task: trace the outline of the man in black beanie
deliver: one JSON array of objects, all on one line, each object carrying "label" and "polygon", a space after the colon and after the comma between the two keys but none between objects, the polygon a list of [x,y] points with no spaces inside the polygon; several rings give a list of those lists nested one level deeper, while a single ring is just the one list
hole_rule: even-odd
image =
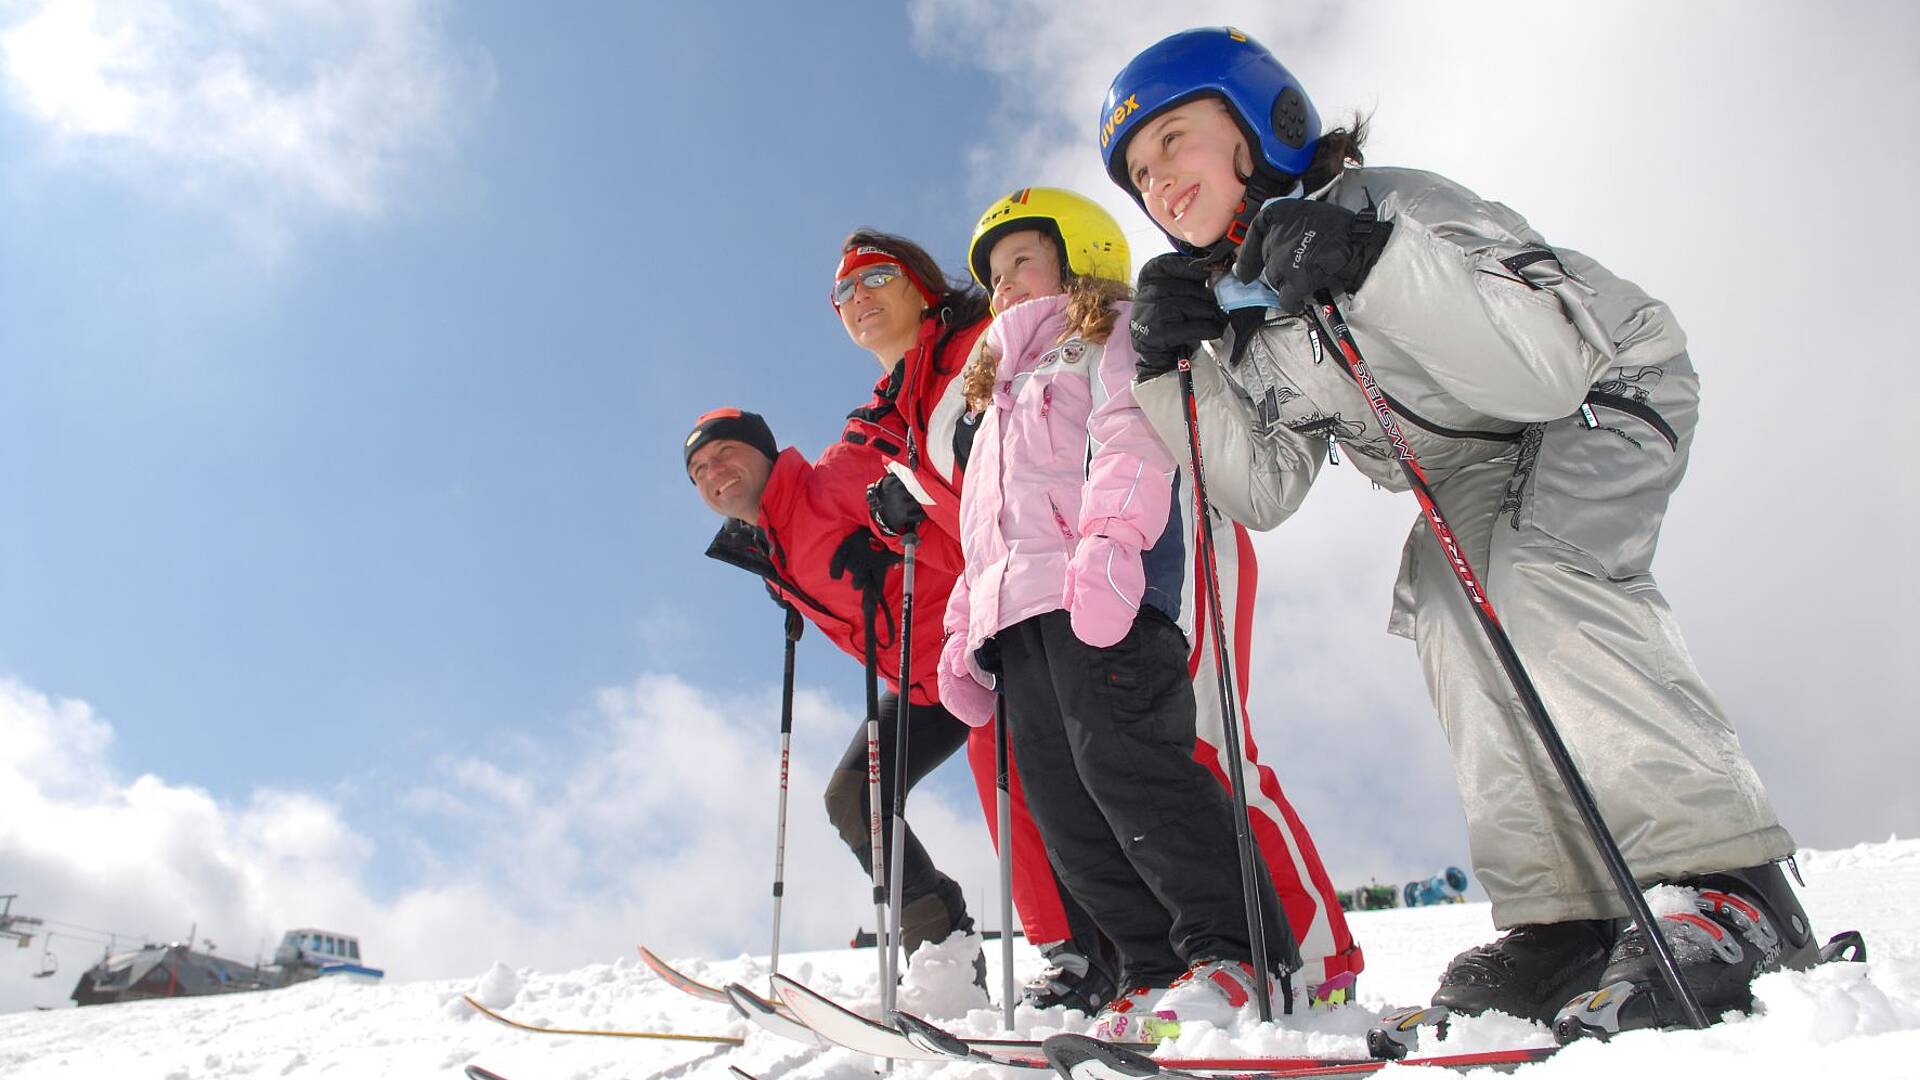
[{"label": "man in black beanie", "polygon": [[[899,666],[900,557],[872,535],[865,491],[885,462],[872,450],[840,441],[813,463],[791,446],[781,451],[763,417],[731,407],[703,413],[684,441],[684,459],[690,479],[709,508],[729,518],[707,550],[709,557],[747,569],[762,578],[775,600],[799,612],[847,655],[863,661],[871,624],[881,696],[882,804],[891,804]],[[938,704],[935,659],[952,574],[924,561],[917,571],[914,629],[920,643],[909,689],[908,788],[967,743],[969,728]],[[907,951],[973,929],[959,885],[939,870],[910,829],[903,864],[902,938]],[[863,723],[833,773],[824,797],[831,821],[863,868],[870,870],[867,744]],[[889,814],[881,820],[890,846],[893,821]]]},{"label": "man in black beanie", "polygon": [[685,441],[684,460],[690,478],[709,507],[724,516],[754,525],[760,515],[760,500],[780,452],[767,423],[760,415],[733,408],[718,408],[701,415]]}]

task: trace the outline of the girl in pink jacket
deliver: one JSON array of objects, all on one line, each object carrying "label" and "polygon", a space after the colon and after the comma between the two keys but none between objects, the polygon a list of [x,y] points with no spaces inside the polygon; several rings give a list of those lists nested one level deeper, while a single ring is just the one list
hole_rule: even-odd
[{"label": "girl in pink jacket", "polygon": [[[1114,1038],[1169,1037],[1184,1019],[1229,1023],[1254,987],[1231,804],[1217,779],[1193,758],[1197,711],[1179,616],[1189,558],[1180,524],[1176,465],[1132,398],[1134,356],[1127,333],[1111,333],[1128,316],[1126,247],[1117,225],[1098,205],[1065,191],[1025,189],[990,209],[974,236],[974,272],[993,288],[995,312],[980,370],[968,372],[970,395],[981,409],[959,513],[965,568],[949,599],[939,677],[942,702],[964,721],[982,725],[992,718],[994,687],[1006,695],[1009,735],[1033,816],[1065,886],[1116,947],[1120,995],[1100,1014],[1095,1033]],[[1261,874],[1267,943],[1283,988],[1300,959],[1265,872]]]}]

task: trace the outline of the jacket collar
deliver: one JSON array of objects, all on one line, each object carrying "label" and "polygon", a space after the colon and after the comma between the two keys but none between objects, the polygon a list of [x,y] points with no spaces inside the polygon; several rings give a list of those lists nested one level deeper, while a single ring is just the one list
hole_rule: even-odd
[{"label": "jacket collar", "polygon": [[997,379],[1002,382],[1028,368],[1034,359],[1060,340],[1066,332],[1068,296],[1061,294],[1032,299],[1016,305],[996,317],[988,332],[989,346],[999,352]]},{"label": "jacket collar", "polygon": [[761,510],[758,525],[765,530],[777,523],[783,524],[790,520],[797,507],[803,487],[802,475],[808,466],[806,459],[796,448],[788,447],[782,451],[776,459],[761,498]]}]

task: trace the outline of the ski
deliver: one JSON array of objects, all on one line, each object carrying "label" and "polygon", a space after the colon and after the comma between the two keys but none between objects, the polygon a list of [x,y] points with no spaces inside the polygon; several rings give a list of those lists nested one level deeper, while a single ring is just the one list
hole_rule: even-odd
[{"label": "ski", "polygon": [[1558,1051],[1558,1046],[1537,1047],[1408,1058],[1397,1061],[1362,1059],[1302,1061],[1292,1058],[1250,1059],[1249,1066],[1229,1071],[1204,1071],[1176,1062],[1154,1058],[1082,1035],[1063,1034],[1050,1037],[1043,1045],[1045,1056],[1060,1075],[1071,1080],[1141,1080],[1158,1077],[1167,1080],[1309,1080],[1313,1078],[1369,1075],[1392,1065],[1439,1068],[1452,1070],[1518,1065],[1543,1060]]},{"label": "ski", "polygon": [[[681,971],[665,961],[645,946],[638,946],[638,950],[644,963],[671,986],[699,999],[740,1007],[730,997],[726,989],[701,982]],[[791,1021],[792,1017],[790,1010],[781,1002],[769,1002],[770,1007]]]},{"label": "ski", "polygon": [[733,1007],[754,1025],[777,1036],[815,1048],[825,1047],[829,1044],[814,1031],[792,1017],[791,1013],[779,1008],[753,991],[738,983],[729,983],[724,991]]},{"label": "ski", "polygon": [[493,1020],[517,1029],[542,1034],[613,1037],[713,1043],[735,1046],[743,1045],[744,1039],[739,1037],[592,1029],[568,1029],[529,1024],[511,1019],[482,1004],[470,995],[463,995],[464,1000],[473,1008]]},{"label": "ski", "polygon": [[[799,1021],[832,1044],[870,1056],[901,1061],[926,1062],[949,1060],[948,1054],[917,1045],[906,1034],[850,1010],[785,975],[773,976],[774,989]],[[1008,1067],[1042,1069],[1047,1067],[1041,1057],[1041,1042],[1028,1039],[970,1039],[960,1040],[996,1063]],[[1152,1048],[1144,1044],[1129,1044],[1145,1051]],[[941,1030],[921,1020],[932,1031]]]},{"label": "ski", "polygon": [[729,1073],[738,1080],[759,1080],[756,1076],[736,1066],[728,1065]]},{"label": "ski", "polygon": [[[950,1059],[994,1064],[1002,1067],[1025,1068],[1045,1071],[1056,1068],[1043,1054],[1028,1055],[1012,1051],[986,1054],[968,1041],[910,1013],[895,1012],[896,1022],[902,1032],[917,1046]],[[1295,1058],[1204,1058],[1158,1059],[1157,1064],[1188,1070],[1224,1071],[1291,1066],[1319,1066],[1372,1062],[1367,1058],[1337,1059],[1304,1056]],[[1102,1044],[1142,1056],[1152,1048],[1151,1044]]]},{"label": "ski", "polygon": [[506,1080],[506,1078],[481,1066],[469,1064],[464,1069],[465,1075],[471,1080]]},{"label": "ski", "polygon": [[[774,991],[799,1021],[819,1036],[838,1046],[879,1058],[920,1062],[945,1060],[943,1055],[919,1048],[898,1031],[853,1012],[785,975],[773,975],[772,982]],[[1026,1048],[1030,1053],[1037,1050],[1036,1046]]]},{"label": "ski", "polygon": [[[686,974],[665,961],[645,946],[638,946],[639,954],[645,964],[671,986],[697,998],[725,1005],[734,1004],[725,989],[702,982]],[[787,1013],[785,1006],[774,1002],[773,1008],[783,1013]]]}]

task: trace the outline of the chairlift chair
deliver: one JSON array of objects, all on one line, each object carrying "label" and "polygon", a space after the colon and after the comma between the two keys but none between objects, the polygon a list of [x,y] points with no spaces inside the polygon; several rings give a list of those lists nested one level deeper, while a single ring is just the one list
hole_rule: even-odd
[{"label": "chairlift chair", "polygon": [[51,941],[54,936],[50,931],[43,941],[43,949],[37,969],[32,973],[32,977],[38,979],[49,977],[57,973],[59,967],[57,955],[50,952]]}]

